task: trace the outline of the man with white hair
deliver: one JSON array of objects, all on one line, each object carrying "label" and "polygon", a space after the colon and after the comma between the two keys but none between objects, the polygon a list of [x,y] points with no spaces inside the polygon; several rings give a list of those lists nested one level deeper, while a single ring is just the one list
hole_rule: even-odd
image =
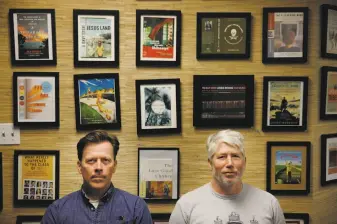
[{"label": "man with white hair", "polygon": [[243,144],[244,137],[238,132],[230,130],[223,130],[209,136],[207,142],[208,162],[213,176],[210,182],[182,196],[178,201],[171,215],[169,222],[171,224],[194,224],[199,223],[212,224],[285,224],[284,215],[277,199],[272,195],[264,191],[243,183],[242,178],[246,165],[246,161],[245,152]]}]

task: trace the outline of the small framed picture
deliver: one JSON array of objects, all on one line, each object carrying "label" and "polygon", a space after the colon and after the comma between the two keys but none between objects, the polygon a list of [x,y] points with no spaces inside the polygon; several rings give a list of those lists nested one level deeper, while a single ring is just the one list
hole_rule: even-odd
[{"label": "small framed picture", "polygon": [[193,125],[196,127],[218,127],[222,126],[241,127],[252,127],[254,122],[254,75],[194,75],[194,85],[193,93],[194,97],[193,104]]},{"label": "small framed picture", "polygon": [[59,151],[55,150],[14,150],[14,207],[34,207],[47,206],[59,198],[59,168],[60,164]]},{"label": "small framed picture", "polygon": [[13,72],[13,108],[14,126],[28,126],[32,127],[39,126],[53,126],[58,127],[60,123],[59,108],[59,72]]},{"label": "small framed picture", "polygon": [[322,5],[321,6],[321,57],[326,58],[332,58],[337,59],[337,23],[336,25],[337,17],[337,5],[332,5],[324,4]]},{"label": "small framed picture", "polygon": [[179,148],[139,148],[138,153],[138,196],[139,196],[148,202],[170,202],[178,200],[179,196]]},{"label": "small framed picture", "polygon": [[197,13],[197,59],[244,59],[250,57],[251,26],[251,13]]},{"label": "small framed picture", "polygon": [[4,210],[3,209],[3,179],[2,164],[2,154],[0,151],[0,211]]},{"label": "small framed picture", "polygon": [[263,63],[305,63],[307,60],[308,34],[308,7],[294,7],[290,8],[284,7],[280,8],[263,8],[263,57],[262,59]]},{"label": "small framed picture", "polygon": [[137,127],[137,135],[158,134],[181,133],[181,117],[180,94],[180,79],[156,79],[154,80],[136,80]]},{"label": "small framed picture", "polygon": [[17,216],[16,223],[17,224],[40,224],[42,220],[43,216]]},{"label": "small framed picture", "polygon": [[306,195],[310,193],[310,162],[311,142],[267,142],[267,186],[267,191],[275,195]]},{"label": "small framed picture", "polygon": [[168,213],[153,213],[151,214],[152,220],[152,224],[169,224],[170,215],[172,214]]},{"label": "small framed picture", "polygon": [[156,66],[161,67],[180,66],[181,55],[181,11],[171,10],[136,10],[136,66]]},{"label": "small framed picture", "polygon": [[74,67],[118,67],[119,63],[119,11],[113,10],[83,10],[73,9],[74,45]]},{"label": "small framed picture", "polygon": [[119,82],[119,75],[116,73],[105,73],[103,74],[89,74],[75,75],[74,78],[75,105],[76,117],[76,130],[101,129],[121,129],[121,123],[120,101]]},{"label": "small framed picture", "polygon": [[12,65],[32,66],[51,65],[57,65],[56,43],[55,22],[55,9],[9,9],[9,22],[11,46],[11,59]]},{"label": "small framed picture", "polygon": [[286,224],[309,224],[309,214],[307,213],[284,213]]},{"label": "small framed picture", "polygon": [[266,76],[263,81],[263,105],[262,128],[263,131],[302,131],[307,131],[307,111],[308,89],[308,77],[270,77]]},{"label": "small framed picture", "polygon": [[321,135],[321,185],[324,186],[331,183],[337,183],[337,133],[333,134],[327,134]]},{"label": "small framed picture", "polygon": [[337,120],[337,67],[329,67],[325,66],[321,68],[321,80],[320,101],[320,119],[323,120]]}]

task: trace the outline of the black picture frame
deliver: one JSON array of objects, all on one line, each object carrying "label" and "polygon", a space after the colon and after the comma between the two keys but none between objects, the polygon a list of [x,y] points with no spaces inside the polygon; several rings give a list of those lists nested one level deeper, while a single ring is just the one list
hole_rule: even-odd
[{"label": "black picture frame", "polygon": [[193,80],[193,125],[196,127],[220,127],[224,126],[229,127],[252,127],[254,124],[254,75],[194,75]]},{"label": "black picture frame", "polygon": [[[74,67],[119,67],[119,10],[87,10],[73,9],[73,17],[74,59]],[[106,56],[103,53],[108,52]],[[99,42],[101,43],[101,47],[99,46]],[[92,45],[94,47],[88,47]],[[92,49],[96,47],[96,49]]]},{"label": "black picture frame", "polygon": [[[265,76],[263,80],[263,102],[262,125],[262,131],[286,132],[291,131],[296,132],[307,131],[307,121],[308,81],[308,77],[303,77],[287,76],[279,77]],[[275,105],[276,101],[279,105]]]},{"label": "black picture frame", "polygon": [[137,122],[137,132],[138,136],[143,135],[170,134],[177,133],[181,133],[181,114],[180,91],[180,79],[153,79],[151,80],[136,80],[135,84],[136,86],[136,100]]},{"label": "black picture frame", "polygon": [[[11,64],[17,66],[30,66],[53,65],[57,64],[56,42],[55,9],[9,9],[9,20],[11,51]],[[30,44],[25,43],[26,39],[31,39]]]},{"label": "black picture frame", "polygon": [[284,213],[286,224],[309,224],[309,214],[307,213]]},{"label": "black picture frame", "polygon": [[0,152],[0,211],[4,210],[3,209],[3,169],[2,156],[2,152]]},{"label": "black picture frame", "polygon": [[[59,198],[60,170],[60,152],[57,150],[14,150],[14,177],[13,181],[14,183],[13,201],[14,207],[46,207]],[[36,178],[32,178],[35,171]],[[29,178],[25,178],[26,174]]]},{"label": "black picture frame", "polygon": [[[205,13],[197,12],[197,30],[196,37],[197,35],[196,57],[198,60],[205,59],[246,59],[250,58],[251,30],[251,13],[238,12],[234,13],[216,12],[211,12]],[[221,29],[220,33],[218,36],[218,28]],[[208,39],[207,43],[204,42]]]},{"label": "black picture frame", "polygon": [[169,222],[169,221],[171,214],[169,213],[151,213],[152,220],[152,224],[162,224],[166,223],[168,224]]},{"label": "black picture frame", "polygon": [[13,72],[13,118],[15,126],[36,128],[34,127],[59,127],[60,123],[59,100],[59,72]]},{"label": "black picture frame", "polygon": [[33,216],[17,216],[16,220],[16,224],[24,224],[28,223],[30,224],[34,223],[39,224],[42,220],[43,216],[42,215],[40,216],[35,215]]},{"label": "black picture frame", "polygon": [[120,95],[119,86],[119,73],[100,73],[98,74],[82,74],[74,75],[74,94],[75,102],[76,124],[76,129],[79,130],[111,129],[121,129]]},{"label": "black picture frame", "polygon": [[[177,10],[136,10],[136,66],[163,67],[173,67],[180,66],[181,60],[181,11]],[[158,33],[163,33],[167,31],[167,40],[160,40],[159,43],[152,43],[150,38],[154,38]],[[145,32],[149,32],[148,36],[145,40],[144,35],[144,24],[151,24],[147,26],[152,28]],[[148,41],[144,45],[144,40]]]},{"label": "black picture frame", "polygon": [[[333,27],[331,23],[337,19],[336,15],[332,15],[337,13],[337,5],[322,4],[320,8],[321,18],[321,25],[320,23],[321,29],[321,57],[324,58],[337,59],[337,39],[336,41],[337,35],[337,29]],[[331,32],[332,28],[334,30]],[[330,22],[329,24],[329,20],[331,20]]]},{"label": "black picture frame", "polygon": [[325,134],[321,135],[321,186],[325,186],[332,183],[337,183],[337,167],[336,163],[337,157],[337,152],[336,148],[337,142],[337,133],[332,133],[334,134]]},{"label": "black picture frame", "polygon": [[[263,45],[262,54],[262,62],[266,64],[271,63],[303,63],[307,62],[308,44],[308,19],[309,7],[279,7],[277,8],[263,8],[263,16],[262,47]],[[285,23],[281,20],[283,16],[288,17],[285,21]],[[286,34],[287,39],[283,40],[283,33]],[[295,39],[297,43],[294,44]],[[286,43],[292,41],[292,43]],[[277,50],[274,50],[275,46]],[[290,16],[294,18],[289,18]],[[285,31],[280,31],[284,29]]]},{"label": "black picture frame", "polygon": [[[180,165],[180,157],[179,148],[138,148],[138,186],[137,188],[138,196],[142,198],[147,202],[156,203],[166,203],[175,202],[179,199]],[[149,171],[151,169],[159,171],[155,173]]]},{"label": "black picture frame", "polygon": [[337,120],[337,95],[336,91],[337,81],[337,67],[322,66],[321,71],[321,79],[320,100],[320,119],[323,120]]},{"label": "black picture frame", "polygon": [[274,195],[308,195],[310,192],[310,186],[311,146],[311,142],[278,142],[267,142],[267,160],[266,183],[266,190]]}]

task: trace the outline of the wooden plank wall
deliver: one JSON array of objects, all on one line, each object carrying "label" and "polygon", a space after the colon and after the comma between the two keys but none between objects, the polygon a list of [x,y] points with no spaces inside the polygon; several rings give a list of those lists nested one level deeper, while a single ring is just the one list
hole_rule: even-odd
[{"label": "wooden plank wall", "polygon": [[[76,146],[78,139],[85,134],[76,132],[73,84],[73,74],[115,72],[120,74],[120,83],[122,130],[108,132],[119,137],[121,145],[117,171],[112,180],[116,186],[137,195],[137,147],[179,147],[181,154],[181,179],[180,190],[183,194],[209,181],[211,176],[207,164],[207,157],[205,149],[205,142],[208,135],[218,130],[215,129],[195,129],[192,124],[193,110],[193,74],[255,74],[255,126],[250,129],[240,129],[246,139],[246,148],[248,162],[244,181],[262,189],[266,189],[266,141],[308,141],[312,142],[311,185],[311,193],[307,196],[279,196],[278,198],[285,212],[306,212],[310,214],[310,224],[337,224],[337,185],[320,187],[320,134],[336,132],[337,121],[319,121],[319,104],[320,76],[319,71],[321,66],[337,66],[336,61],[319,58],[320,47],[319,10],[320,4],[325,3],[333,4],[334,0],[221,0],[141,1],[132,0],[57,0],[0,0],[0,119],[0,123],[12,123],[12,73],[16,71],[60,72],[60,128],[49,130],[21,130],[21,144],[17,146],[0,146],[0,150],[3,154],[4,208],[0,215],[1,223],[14,223],[17,215],[44,214],[45,208],[14,208],[12,200],[13,196],[13,149],[57,149],[61,151],[60,184],[60,197],[79,189],[82,180],[76,169]],[[12,67],[10,63],[10,55],[8,21],[8,12],[9,8],[56,8],[56,31],[58,64],[54,67]],[[85,9],[120,10],[120,67],[112,69],[97,68],[79,69],[73,67],[73,32],[72,17],[73,9]],[[261,45],[262,21],[262,7],[282,7],[284,6],[293,7],[297,6],[310,8],[309,17],[309,38],[308,63],[295,65],[262,65]],[[196,61],[196,12],[251,12],[253,17],[252,24],[252,54],[250,60],[234,61]],[[136,68],[135,63],[136,9],[170,9],[182,11],[182,62],[180,68]],[[309,76],[308,132],[299,133],[265,133],[261,131],[262,101],[262,84],[263,76]],[[136,124],[135,79],[180,78],[181,82],[182,124],[182,134],[162,137],[137,137]],[[149,204],[150,212],[171,212],[175,204]]]}]

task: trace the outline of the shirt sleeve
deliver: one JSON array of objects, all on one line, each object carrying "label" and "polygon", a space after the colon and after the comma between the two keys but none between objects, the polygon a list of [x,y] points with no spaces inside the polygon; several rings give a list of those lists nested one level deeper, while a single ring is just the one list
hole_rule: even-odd
[{"label": "shirt sleeve", "polygon": [[143,199],[139,198],[136,203],[135,212],[136,217],[135,222],[137,224],[152,224],[152,218],[149,210],[147,205]]},{"label": "shirt sleeve", "polygon": [[57,224],[57,215],[56,206],[53,204],[51,204],[47,209],[42,219],[41,224]]},{"label": "shirt sleeve", "polygon": [[277,199],[275,197],[272,204],[273,208],[273,212],[274,214],[273,216],[274,224],[286,224],[285,221],[284,215],[281,207]]},{"label": "shirt sleeve", "polygon": [[188,219],[186,215],[182,209],[183,206],[180,203],[180,201],[178,201],[175,206],[174,210],[172,212],[169,220],[169,224],[188,224]]}]

